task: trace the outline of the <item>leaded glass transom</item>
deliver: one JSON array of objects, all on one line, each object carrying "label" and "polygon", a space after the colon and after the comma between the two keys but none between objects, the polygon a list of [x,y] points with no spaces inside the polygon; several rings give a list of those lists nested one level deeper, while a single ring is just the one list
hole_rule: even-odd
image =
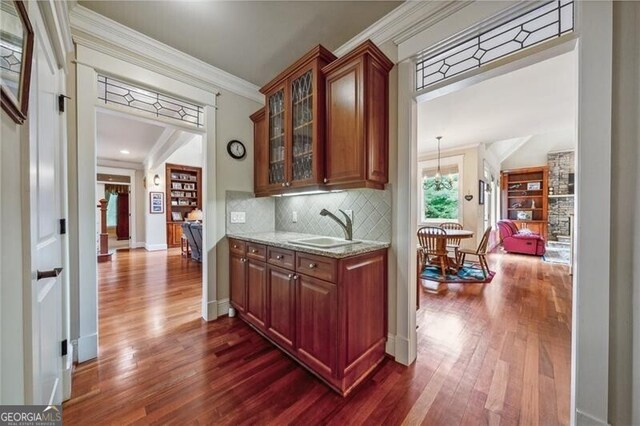
[{"label": "leaded glass transom", "polygon": [[574,27],[574,0],[554,0],[509,21],[471,38],[445,51],[418,60],[416,66],[416,90],[421,90],[431,85],[473,69],[478,68],[488,63],[543,42],[556,38],[573,31]]},{"label": "leaded glass transom", "polygon": [[203,126],[204,111],[201,106],[157,92],[136,86],[132,84],[110,77],[98,75],[98,98],[106,104],[116,104],[132,108],[149,113],[159,118],[159,116],[193,124],[199,127]]}]

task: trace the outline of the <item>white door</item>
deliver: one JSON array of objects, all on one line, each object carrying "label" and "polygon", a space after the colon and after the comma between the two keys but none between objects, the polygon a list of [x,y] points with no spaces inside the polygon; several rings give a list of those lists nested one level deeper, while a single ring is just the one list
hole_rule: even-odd
[{"label": "white door", "polygon": [[62,330],[62,279],[60,275],[68,271],[61,271],[62,261],[62,243],[59,220],[62,216],[62,201],[64,192],[62,170],[62,121],[65,117],[58,112],[58,96],[64,86],[64,74],[58,68],[42,22],[37,15],[34,23],[36,28],[32,74],[29,115],[29,179],[31,270],[31,337],[33,404],[58,404],[62,402],[62,359],[61,352]]}]

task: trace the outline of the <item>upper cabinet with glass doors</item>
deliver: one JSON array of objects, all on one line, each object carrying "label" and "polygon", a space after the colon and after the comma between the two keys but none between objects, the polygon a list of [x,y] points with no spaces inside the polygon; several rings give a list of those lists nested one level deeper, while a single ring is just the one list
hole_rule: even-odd
[{"label": "upper cabinet with glass doors", "polygon": [[258,117],[265,129],[260,135],[260,139],[255,141],[255,195],[272,195],[297,189],[319,187],[323,184],[324,176],[325,91],[325,78],[320,69],[337,58],[330,52],[318,45],[271,81],[260,90],[265,96],[265,114]]}]

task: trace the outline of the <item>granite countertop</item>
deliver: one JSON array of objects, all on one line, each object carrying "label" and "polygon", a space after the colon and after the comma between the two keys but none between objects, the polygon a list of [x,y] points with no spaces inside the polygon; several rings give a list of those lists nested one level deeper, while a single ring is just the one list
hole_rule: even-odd
[{"label": "granite countertop", "polygon": [[236,234],[232,233],[227,234],[227,237],[252,242],[273,246],[296,251],[335,258],[344,258],[362,254],[390,247],[390,243],[372,241],[358,240],[359,243],[333,248],[320,248],[304,246],[291,243],[288,241],[307,238],[321,237],[318,235],[305,234],[288,232],[265,232],[263,233],[250,233],[244,234],[240,233]]}]

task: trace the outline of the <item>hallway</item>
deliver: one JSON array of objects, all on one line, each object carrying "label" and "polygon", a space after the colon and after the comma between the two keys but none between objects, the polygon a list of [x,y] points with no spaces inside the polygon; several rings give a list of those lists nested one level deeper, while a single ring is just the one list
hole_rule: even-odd
[{"label": "hallway", "polygon": [[235,317],[206,323],[200,319],[200,265],[185,259],[176,251],[149,253],[136,250],[117,252],[111,264],[100,265],[100,358],[77,367],[74,377],[72,399],[64,404],[64,424],[108,423],[183,424],[196,421],[206,424],[268,423],[273,424],[361,423],[454,425],[459,424],[569,424],[571,282],[566,265],[546,263],[535,257],[497,254],[489,256],[489,265],[498,273],[490,285],[452,286],[446,294],[437,297],[422,292],[422,308],[418,313],[418,361],[408,368],[387,360],[360,389],[344,400]]}]

